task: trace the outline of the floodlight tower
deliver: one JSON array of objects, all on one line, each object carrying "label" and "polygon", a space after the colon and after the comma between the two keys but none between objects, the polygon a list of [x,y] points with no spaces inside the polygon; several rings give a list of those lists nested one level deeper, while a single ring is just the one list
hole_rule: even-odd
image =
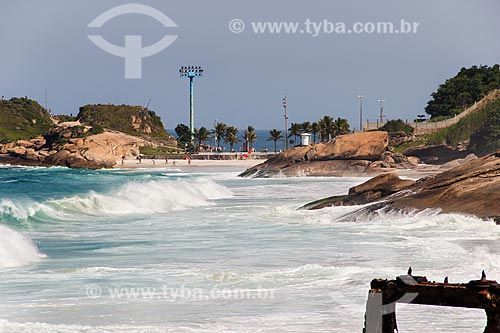
[{"label": "floodlight tower", "polygon": [[285,128],[285,132],[284,130],[285,136],[285,150],[288,150],[288,123],[287,104],[287,96],[286,93],[282,101],[283,106],[284,110]]},{"label": "floodlight tower", "polygon": [[203,69],[199,66],[182,66],[179,71],[181,78],[189,78],[190,82],[190,125],[191,143],[195,142],[194,141],[194,78],[203,78]]}]

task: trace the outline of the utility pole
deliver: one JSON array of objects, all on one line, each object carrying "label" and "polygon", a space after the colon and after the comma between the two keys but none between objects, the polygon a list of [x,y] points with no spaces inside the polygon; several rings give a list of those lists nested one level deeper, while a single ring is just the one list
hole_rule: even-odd
[{"label": "utility pole", "polygon": [[285,132],[284,130],[285,136],[285,150],[288,150],[288,124],[287,105],[287,96],[286,93],[283,99],[284,116],[285,122]]},{"label": "utility pole", "polygon": [[381,99],[378,100],[380,106],[379,121],[380,126],[384,125],[383,124],[383,118],[385,117],[384,112],[384,107],[383,103],[387,100]]},{"label": "utility pole", "polygon": [[190,124],[191,144],[194,144],[194,78],[202,78],[204,70],[199,66],[182,66],[179,71],[181,78],[189,78],[190,82]]},{"label": "utility pole", "polygon": [[215,119],[213,124],[214,130],[214,147],[217,147],[217,133],[215,133],[216,126],[218,121],[219,120]]},{"label": "utility pole", "polygon": [[363,126],[363,98],[365,98],[366,97],[362,95],[358,95],[358,96],[360,103],[360,126],[359,128],[362,133],[364,131]]}]

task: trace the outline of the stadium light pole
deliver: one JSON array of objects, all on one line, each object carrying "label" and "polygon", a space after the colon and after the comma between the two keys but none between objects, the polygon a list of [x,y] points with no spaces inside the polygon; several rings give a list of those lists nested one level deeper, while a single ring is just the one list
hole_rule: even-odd
[{"label": "stadium light pole", "polygon": [[202,78],[204,70],[199,66],[182,66],[179,71],[181,78],[189,78],[190,82],[190,124],[191,144],[195,143],[194,142],[194,78]]},{"label": "stadium light pole", "polygon": [[285,132],[284,130],[285,136],[285,150],[288,150],[288,124],[287,105],[287,96],[286,93],[283,99],[284,116],[285,122]]},{"label": "stadium light pole", "polygon": [[365,98],[366,97],[362,95],[358,95],[358,96],[360,103],[360,126],[359,128],[362,133],[363,131],[363,98]]}]

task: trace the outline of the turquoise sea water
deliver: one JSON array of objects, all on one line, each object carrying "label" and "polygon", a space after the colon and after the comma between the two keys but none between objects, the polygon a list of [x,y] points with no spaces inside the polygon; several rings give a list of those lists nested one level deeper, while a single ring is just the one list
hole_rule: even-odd
[{"label": "turquoise sea water", "polygon": [[[0,332],[361,332],[366,298],[371,278],[378,277],[392,278],[405,272],[411,264],[415,274],[427,275],[430,280],[441,280],[448,274],[451,283],[478,279],[483,268],[490,278],[500,278],[499,227],[493,223],[458,215],[437,215],[435,211],[417,214],[381,213],[372,219],[339,222],[337,218],[355,209],[346,207],[331,208],[312,212],[297,210],[301,205],[318,198],[342,193],[367,178],[305,178],[247,179],[237,178],[238,169],[180,168],[93,171],[58,168],[1,167],[0,176]],[[398,305],[398,319],[400,332],[481,332],[485,325],[485,316],[481,311],[471,310]]]}]

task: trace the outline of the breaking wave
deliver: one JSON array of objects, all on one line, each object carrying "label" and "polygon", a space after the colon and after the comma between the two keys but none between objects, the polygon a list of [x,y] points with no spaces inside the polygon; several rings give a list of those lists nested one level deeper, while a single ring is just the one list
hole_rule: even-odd
[{"label": "breaking wave", "polygon": [[34,262],[40,261],[44,256],[38,252],[38,250],[31,240],[19,233],[5,226],[0,225],[0,268],[20,267]]},{"label": "breaking wave", "polygon": [[202,206],[215,205],[214,200],[231,197],[231,192],[227,188],[207,179],[203,180],[167,180],[140,182],[130,182],[114,190],[104,193],[90,192],[85,195],[80,195],[42,202],[16,201],[5,199],[0,202],[0,220],[7,223],[16,223],[32,218],[36,220],[70,219],[77,219],[82,216],[97,216],[145,214],[164,213],[177,210],[182,210]]}]

